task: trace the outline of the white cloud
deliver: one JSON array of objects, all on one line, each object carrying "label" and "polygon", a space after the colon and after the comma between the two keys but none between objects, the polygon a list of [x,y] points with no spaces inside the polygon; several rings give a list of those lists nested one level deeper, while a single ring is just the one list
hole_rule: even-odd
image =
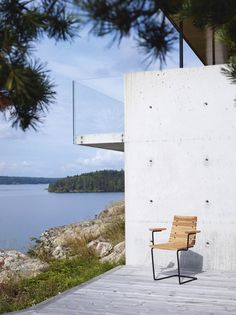
[{"label": "white cloud", "polygon": [[31,166],[31,164],[29,162],[25,161],[24,161],[21,163],[22,167],[26,168],[30,168]]},{"label": "white cloud", "polygon": [[7,163],[3,161],[0,161],[0,174],[3,175],[8,175],[9,170],[10,172],[15,170],[17,167],[17,163]]},{"label": "white cloud", "polygon": [[84,172],[88,172],[97,170],[108,169],[120,169],[124,167],[123,154],[122,152],[111,151],[107,150],[98,149],[93,155],[89,157],[76,159],[75,161],[71,162],[68,163],[62,166],[62,171],[68,174],[68,175],[73,174],[78,174]]},{"label": "white cloud", "polygon": [[27,161],[17,162],[12,162],[0,161],[0,175],[3,176],[18,176],[16,175],[23,176],[28,176],[24,173],[26,170],[27,169],[31,169],[32,165],[28,162]]},{"label": "white cloud", "polygon": [[94,156],[93,156],[89,158],[82,159],[78,159],[77,162],[79,165],[88,166],[94,166],[98,167],[99,166],[103,166],[105,167],[106,165],[113,166],[117,165],[117,163],[123,162],[123,153],[114,151],[104,150],[97,150]]}]

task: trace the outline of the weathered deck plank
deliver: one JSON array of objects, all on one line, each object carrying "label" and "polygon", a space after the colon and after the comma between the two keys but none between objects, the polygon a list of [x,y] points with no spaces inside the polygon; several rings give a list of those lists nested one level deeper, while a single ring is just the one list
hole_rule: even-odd
[{"label": "weathered deck plank", "polygon": [[151,269],[125,266],[113,272],[108,273],[101,277],[67,292],[47,302],[25,311],[21,312],[16,312],[13,314],[36,315],[116,315],[158,314],[173,315],[171,314],[192,315],[209,315],[236,314],[236,273],[202,273],[198,275],[198,280],[181,286],[177,282],[177,278],[172,278],[158,282],[152,280]]}]

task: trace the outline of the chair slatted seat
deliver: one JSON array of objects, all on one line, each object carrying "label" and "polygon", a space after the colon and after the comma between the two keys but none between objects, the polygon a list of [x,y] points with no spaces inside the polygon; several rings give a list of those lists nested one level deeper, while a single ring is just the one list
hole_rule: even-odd
[{"label": "chair slatted seat", "polygon": [[[197,216],[174,216],[171,230],[168,243],[155,244],[154,237],[154,233],[159,232],[167,229],[163,228],[152,228],[148,229],[152,232],[152,245],[150,245],[151,249],[152,266],[153,272],[153,276],[154,280],[160,280],[168,278],[177,276],[179,279],[179,284],[181,284],[192,281],[198,279],[195,277],[185,276],[180,274],[179,255],[179,251],[186,251],[194,246],[196,242],[196,234],[201,231],[196,230],[197,224]],[[156,278],[155,271],[153,250],[155,249],[168,250],[176,250],[177,254],[178,274],[160,278]],[[181,281],[181,277],[188,278],[190,280]]]}]

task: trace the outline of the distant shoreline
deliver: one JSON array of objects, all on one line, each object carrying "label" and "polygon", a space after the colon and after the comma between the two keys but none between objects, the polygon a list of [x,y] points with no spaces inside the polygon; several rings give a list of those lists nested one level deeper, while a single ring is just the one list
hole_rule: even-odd
[{"label": "distant shoreline", "polygon": [[38,177],[31,177],[5,176],[0,176],[0,185],[17,185],[36,184],[49,184],[54,183],[60,178],[56,178]]},{"label": "distant shoreline", "polygon": [[[79,194],[88,193],[124,193],[124,191],[53,191],[52,193],[52,191],[49,193],[62,194],[70,193],[72,194],[81,193]],[[48,190],[47,188],[46,190]]]},{"label": "distant shoreline", "polygon": [[8,186],[15,185],[46,185],[50,183],[0,183],[0,187],[2,185],[10,185]]}]

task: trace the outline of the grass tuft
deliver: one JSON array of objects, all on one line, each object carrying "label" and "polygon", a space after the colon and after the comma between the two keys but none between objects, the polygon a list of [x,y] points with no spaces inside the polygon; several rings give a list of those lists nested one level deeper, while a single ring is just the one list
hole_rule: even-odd
[{"label": "grass tuft", "polygon": [[118,265],[116,264],[107,262],[102,264],[98,259],[93,256],[89,257],[78,257],[62,260],[55,260],[50,262],[47,270],[34,278],[24,279],[16,281],[13,279],[7,283],[0,285],[0,314],[8,312],[20,310],[38,303],[49,298],[74,286],[82,283],[94,277],[99,275]]},{"label": "grass tuft", "polygon": [[92,240],[94,239],[91,235],[91,237],[83,235],[76,237],[68,237],[64,239],[63,245],[68,251],[68,255],[71,256],[77,256],[90,258],[95,256],[95,254],[91,248],[88,248],[87,244]]},{"label": "grass tuft", "polygon": [[108,224],[107,224],[101,232],[101,237],[105,239],[111,243],[114,246],[123,241],[124,241],[125,229],[125,223],[123,218],[115,218]]}]

